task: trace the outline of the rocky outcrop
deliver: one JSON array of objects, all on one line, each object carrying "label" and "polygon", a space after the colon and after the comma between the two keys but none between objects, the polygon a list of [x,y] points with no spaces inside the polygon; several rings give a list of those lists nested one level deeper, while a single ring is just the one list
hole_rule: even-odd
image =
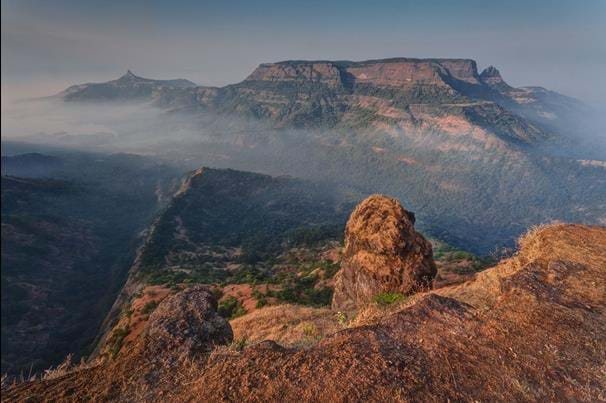
[{"label": "rocky outcrop", "polygon": [[508,85],[503,79],[498,69],[493,66],[490,66],[484,69],[480,75],[480,80],[485,84],[491,87],[500,91],[508,91],[514,89]]},{"label": "rocky outcrop", "polygon": [[358,84],[368,84],[381,87],[397,87],[434,84],[440,86],[449,85],[444,81],[445,77],[452,78],[472,84],[480,84],[476,64],[473,60],[465,59],[432,59],[394,58],[393,59],[373,60],[358,62],[306,61],[289,61],[262,64],[248,77],[246,81],[302,81],[319,82],[334,87],[342,86],[346,87],[354,82]]},{"label": "rocky outcrop", "polygon": [[196,354],[209,352],[216,346],[230,343],[233,338],[233,332],[227,321],[216,313],[217,307],[217,302],[210,288],[202,286],[194,286],[165,299],[151,315],[144,334],[145,353],[149,358],[167,361],[178,361],[184,358],[190,358]]},{"label": "rocky outcrop", "polygon": [[331,86],[338,86],[341,82],[340,72],[336,64],[332,62],[287,62],[285,63],[270,63],[262,64],[246,79],[253,81],[304,81],[319,82]]},{"label": "rocky outcrop", "polygon": [[332,305],[333,309],[346,310],[355,308],[370,301],[376,294],[387,292],[397,292],[407,294],[429,288],[437,271],[433,261],[431,244],[419,233],[414,228],[414,215],[403,208],[398,200],[380,195],[373,195],[359,204],[351,215],[346,227],[345,238],[345,248],[340,271],[337,275]]}]

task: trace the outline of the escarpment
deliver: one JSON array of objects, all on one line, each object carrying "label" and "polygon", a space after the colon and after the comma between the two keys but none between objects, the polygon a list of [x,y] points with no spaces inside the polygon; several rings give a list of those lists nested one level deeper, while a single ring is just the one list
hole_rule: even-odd
[{"label": "escarpment", "polygon": [[346,226],[345,239],[345,248],[340,271],[337,275],[332,305],[333,309],[347,310],[356,308],[368,302],[377,294],[385,292],[396,292],[406,294],[428,289],[437,271],[433,261],[431,244],[419,233],[414,228],[414,215],[404,209],[396,199],[374,194],[359,204],[352,214]]}]

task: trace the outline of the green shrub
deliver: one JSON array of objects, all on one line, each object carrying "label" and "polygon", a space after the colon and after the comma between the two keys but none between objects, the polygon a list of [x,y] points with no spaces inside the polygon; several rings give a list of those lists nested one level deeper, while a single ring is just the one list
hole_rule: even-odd
[{"label": "green shrub", "polygon": [[127,328],[117,328],[112,334],[109,341],[109,349],[112,359],[116,357],[121,349],[123,342],[125,338],[131,331]]},{"label": "green shrub", "polygon": [[347,314],[343,312],[339,311],[336,315],[336,318],[338,322],[341,327],[345,328],[347,327],[348,319]]},{"label": "green shrub", "polygon": [[306,323],[302,325],[302,331],[305,337],[312,338],[317,338],[320,336],[320,332],[318,328],[315,324],[311,323]]},{"label": "green shrub", "polygon": [[158,305],[158,302],[156,301],[148,301],[143,307],[141,311],[144,315],[146,315],[150,314],[155,310]]},{"label": "green shrub", "polygon": [[241,351],[246,347],[247,343],[247,339],[246,337],[242,337],[244,338],[237,339],[232,342],[231,347],[237,351]]},{"label": "green shrub", "polygon": [[373,302],[380,306],[386,306],[404,301],[407,297],[400,293],[395,293],[385,292],[375,295],[373,298]]},{"label": "green shrub", "polygon": [[218,304],[218,314],[223,317],[230,320],[234,319],[247,313],[245,309],[239,300],[233,296],[229,296],[223,301]]},{"label": "green shrub", "polygon": [[466,259],[473,260],[475,256],[473,254],[463,251],[457,251],[453,253],[453,258],[456,260],[464,260]]}]

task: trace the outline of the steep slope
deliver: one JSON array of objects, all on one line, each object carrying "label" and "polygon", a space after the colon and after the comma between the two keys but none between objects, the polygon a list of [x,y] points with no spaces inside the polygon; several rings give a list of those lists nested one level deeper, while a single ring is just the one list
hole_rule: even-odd
[{"label": "steep slope", "polygon": [[381,401],[485,400],[498,401],[561,400],[592,401],[600,400],[606,387],[602,371],[606,356],[606,289],[606,228],[577,225],[556,225],[537,230],[524,237],[517,255],[486,271],[470,282],[420,295],[394,312],[370,324],[339,331],[307,349],[285,348],[271,342],[260,343],[242,350],[216,349],[210,354],[188,350],[188,360],[167,359],[155,360],[149,355],[150,331],[155,325],[153,316],[147,326],[147,333],[131,352],[112,362],[106,362],[50,380],[29,382],[6,390],[2,396],[6,400],[57,398],[68,400],[96,399],[151,400],[275,400],[334,401],[360,400]]},{"label": "steep slope", "polygon": [[[73,353],[75,359],[89,354],[100,325],[125,280],[138,232],[145,226],[158,206],[158,192],[171,181],[172,169],[136,157],[65,154],[59,156],[27,154],[2,157],[2,373],[16,374],[41,371],[62,361],[67,353]],[[4,176],[5,173],[24,177]]]},{"label": "steep slope", "polygon": [[[127,332],[134,335],[146,319],[141,310],[145,304],[158,301],[153,297],[159,294],[166,296],[170,290],[192,283],[212,284],[226,296],[222,301],[233,301],[238,294],[229,284],[247,286],[254,306],[273,300],[304,303],[311,305],[329,305],[332,292],[328,287],[322,286],[318,272],[310,273],[318,267],[332,275],[336,272],[333,262],[323,255],[337,245],[345,221],[353,205],[359,198],[359,194],[328,184],[315,183],[287,177],[275,177],[247,172],[200,168],[187,176],[170,202],[152,224],[131,268],[128,279],[103,328],[99,352],[117,354],[124,343],[117,335]],[[235,307],[226,307],[227,317],[233,316]],[[129,336],[126,344],[135,337]]]}]

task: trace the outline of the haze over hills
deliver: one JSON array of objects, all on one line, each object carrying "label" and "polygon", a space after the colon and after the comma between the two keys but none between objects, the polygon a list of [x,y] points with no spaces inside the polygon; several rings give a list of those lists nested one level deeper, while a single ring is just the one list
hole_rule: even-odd
[{"label": "haze over hills", "polygon": [[[573,116],[579,122],[590,110],[579,101],[538,87],[513,88],[503,80],[498,70],[492,66],[479,73],[475,61],[466,59],[421,59],[396,58],[361,62],[291,61],[262,64],[242,82],[224,87],[196,87],[192,85],[163,85],[187,80],[156,81],[137,78],[130,71],[119,79],[103,84],[88,84],[71,87],[60,95],[67,101],[129,98],[120,91],[141,87],[142,83],[152,83],[157,90],[146,93],[147,97],[161,105],[179,108],[193,107],[205,108],[222,112],[235,112],[261,118],[269,118],[278,124],[305,128],[338,126],[347,122],[354,123],[361,112],[372,126],[391,122],[401,126],[404,120],[415,120],[415,107],[440,104],[447,106],[459,105],[463,110],[463,115],[470,119],[475,116],[479,125],[486,124],[493,130],[492,122],[479,119],[482,115],[489,119],[499,117],[508,123],[524,125],[507,111],[495,108],[494,103],[535,121],[550,125],[561,125]],[[526,124],[523,128],[508,127],[503,121],[502,135],[517,142],[530,142],[538,133],[539,129]],[[175,92],[174,88],[186,88]]]},{"label": "haze over hills", "polygon": [[106,84],[76,86],[61,95],[67,105],[105,100],[137,100],[159,107],[163,114],[163,134],[154,134],[152,144],[145,142],[145,133],[126,132],[109,142],[119,149],[123,143],[129,151],[151,153],[174,160],[187,161],[189,170],[201,165],[249,170],[277,175],[285,174],[317,180],[327,180],[356,187],[367,193],[380,192],[396,195],[419,214],[420,226],[459,246],[485,253],[497,246],[510,245],[514,238],[532,224],[553,220],[595,223],[606,220],[604,157],[599,145],[588,144],[595,134],[591,109],[577,100],[537,87],[514,88],[506,83],[497,69],[491,66],[480,73],[473,59],[424,59],[395,58],[360,62],[338,61],[290,61],[262,64],[241,83],[220,87],[153,85],[141,93],[139,79],[132,79],[132,73]]},{"label": "haze over hills", "polygon": [[196,87],[196,84],[188,80],[183,79],[163,80],[153,80],[137,76],[128,69],[127,73],[118,79],[103,83],[91,83],[71,86],[61,93],[57,95],[65,100],[82,101],[89,99],[100,100],[130,100],[143,99],[154,96],[159,92],[167,88],[183,88]]}]

